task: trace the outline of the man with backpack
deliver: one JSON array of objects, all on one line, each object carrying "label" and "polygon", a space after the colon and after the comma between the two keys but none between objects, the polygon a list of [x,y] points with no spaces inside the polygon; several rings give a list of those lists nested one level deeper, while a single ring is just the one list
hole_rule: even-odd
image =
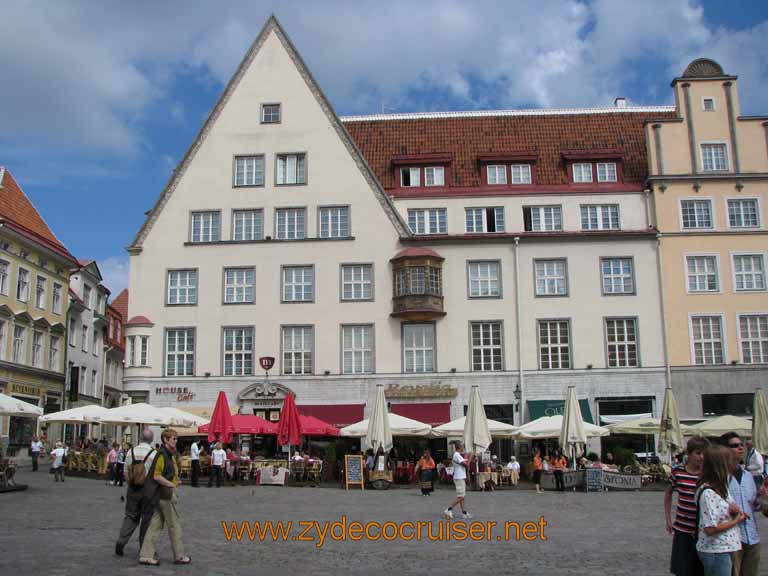
[{"label": "man with backpack", "polygon": [[153,433],[151,429],[147,428],[142,431],[141,443],[127,451],[124,464],[125,475],[128,485],[126,496],[125,516],[115,548],[115,553],[119,556],[123,555],[124,548],[137,527],[141,523],[139,538],[141,547],[151,518],[144,512],[147,505],[144,496],[144,483],[153,461],[155,450],[152,445],[153,439]]}]

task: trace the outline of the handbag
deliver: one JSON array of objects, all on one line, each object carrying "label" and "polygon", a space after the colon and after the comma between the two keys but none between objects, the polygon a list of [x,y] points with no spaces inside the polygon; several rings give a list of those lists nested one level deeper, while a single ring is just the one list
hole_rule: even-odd
[{"label": "handbag", "polygon": [[543,471],[548,472],[550,469],[549,462],[545,459],[543,459],[542,462],[542,467]]}]

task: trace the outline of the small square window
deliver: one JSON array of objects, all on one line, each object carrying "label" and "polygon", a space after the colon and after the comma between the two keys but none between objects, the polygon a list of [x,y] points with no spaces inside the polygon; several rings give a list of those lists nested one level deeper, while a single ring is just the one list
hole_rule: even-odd
[{"label": "small square window", "polygon": [[703,98],[703,110],[706,111],[715,111],[715,102],[714,98]]},{"label": "small square window", "polygon": [[424,169],[425,175],[425,185],[429,187],[434,186],[444,186],[444,167],[427,167]]},{"label": "small square window", "polygon": [[593,181],[592,168],[592,163],[576,163],[572,165],[573,183],[590,183]]},{"label": "small square window", "polygon": [[265,124],[274,123],[281,123],[281,104],[263,104],[262,106],[261,123]]},{"label": "small square window", "polygon": [[597,178],[598,182],[617,182],[617,170],[615,162],[597,163]]}]

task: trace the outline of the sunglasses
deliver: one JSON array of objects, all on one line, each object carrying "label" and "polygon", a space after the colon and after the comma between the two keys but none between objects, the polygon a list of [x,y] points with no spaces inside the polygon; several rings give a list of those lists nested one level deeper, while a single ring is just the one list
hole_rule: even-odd
[{"label": "sunglasses", "polygon": [[734,444],[729,444],[728,446],[731,448],[739,448],[743,447],[743,443],[736,443]]}]

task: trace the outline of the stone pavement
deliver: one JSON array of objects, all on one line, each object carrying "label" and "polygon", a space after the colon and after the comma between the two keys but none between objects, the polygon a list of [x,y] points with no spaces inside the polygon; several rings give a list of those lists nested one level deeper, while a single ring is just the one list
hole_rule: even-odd
[{"label": "stone pavement", "polygon": [[[348,491],[335,488],[223,487],[219,489],[181,487],[179,494],[186,552],[194,558],[191,566],[173,566],[167,534],[160,539],[158,551],[161,567],[138,566],[138,531],[120,559],[112,553],[122,517],[121,489],[93,479],[70,478],[64,483],[54,483],[45,468],[36,473],[20,470],[18,480],[30,485],[27,491],[0,495],[0,574],[6,575],[191,574],[231,575],[236,574],[338,575],[343,574],[525,574],[604,574],[645,576],[666,575],[672,539],[663,530],[663,492],[564,493],[537,494],[527,490],[468,494],[467,502],[476,522],[497,521],[490,541],[429,541],[425,527],[422,540],[334,541],[328,536],[320,549],[316,530],[308,533],[315,541],[293,541],[301,532],[298,521],[336,522],[345,514],[348,525],[353,522],[432,522],[433,536],[445,522],[441,513],[454,493],[445,487],[424,498],[418,490]],[[249,541],[245,531],[241,542],[226,540],[221,521],[293,521],[294,525],[288,541]],[[505,521],[536,522],[544,516],[546,541],[498,541]],[[768,520],[760,516],[760,531],[768,541]],[[768,545],[764,544],[763,557],[768,567]]]}]

